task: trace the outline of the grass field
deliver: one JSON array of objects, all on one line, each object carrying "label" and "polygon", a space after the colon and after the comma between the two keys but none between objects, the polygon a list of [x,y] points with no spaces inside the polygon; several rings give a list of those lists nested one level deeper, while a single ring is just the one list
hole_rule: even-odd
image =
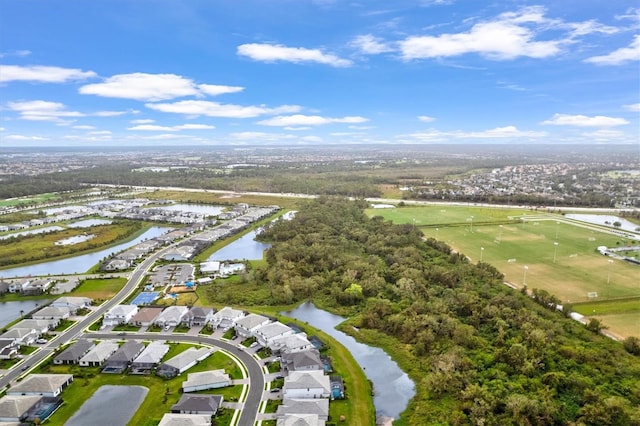
[{"label": "grass field", "polygon": [[[624,261],[611,259],[601,255],[596,250],[597,246],[624,247],[632,242],[624,238],[594,229],[579,227],[560,216],[523,210],[444,206],[429,206],[371,210],[367,211],[369,215],[378,215],[398,223],[415,223],[427,237],[432,237],[445,242],[454,249],[465,254],[474,262],[482,261],[492,264],[505,275],[505,280],[518,287],[525,285],[530,289],[544,289],[555,295],[564,303],[577,303],[595,300],[588,295],[597,293],[597,300],[640,297],[639,267]],[[640,337],[640,312],[628,312],[624,304],[613,300],[612,307],[606,317],[602,319],[612,332],[627,337],[629,331]],[[526,221],[508,222],[509,218],[518,219],[521,214],[527,217]],[[619,327],[613,324],[628,322],[629,326]],[[615,315],[623,315],[623,319],[617,320]]]},{"label": "grass field", "polygon": [[93,299],[95,301],[111,299],[115,294],[123,288],[127,281],[127,278],[113,278],[109,279],[86,279],[70,294],[75,297],[88,297]]}]

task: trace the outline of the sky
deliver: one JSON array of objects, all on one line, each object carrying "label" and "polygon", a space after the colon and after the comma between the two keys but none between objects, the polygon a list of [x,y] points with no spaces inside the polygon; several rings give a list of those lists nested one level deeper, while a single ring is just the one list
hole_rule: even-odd
[{"label": "sky", "polygon": [[640,3],[636,0],[498,0],[245,0],[0,0],[0,147],[25,146],[288,145],[387,144],[640,144]]}]

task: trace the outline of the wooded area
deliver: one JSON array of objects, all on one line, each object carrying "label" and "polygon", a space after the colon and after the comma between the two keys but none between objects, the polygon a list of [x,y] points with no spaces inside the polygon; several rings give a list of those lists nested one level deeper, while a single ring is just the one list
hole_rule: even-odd
[{"label": "wooded area", "polygon": [[[623,345],[599,334],[568,318],[546,302],[555,300],[550,294],[538,292],[535,300],[504,285],[499,271],[485,263],[471,264],[464,255],[433,239],[426,239],[412,225],[395,225],[378,217],[368,219],[363,212],[365,203],[322,197],[301,208],[292,221],[278,220],[259,237],[274,244],[267,252],[267,263],[252,271],[242,291],[236,290],[234,303],[288,304],[309,299],[325,308],[351,317],[350,322],[366,331],[384,333],[393,344],[384,345],[390,354],[402,351],[406,358],[401,364],[416,383],[417,394],[399,424],[537,424],[640,424],[640,358],[625,351]],[[215,285],[210,292],[219,292]]]}]

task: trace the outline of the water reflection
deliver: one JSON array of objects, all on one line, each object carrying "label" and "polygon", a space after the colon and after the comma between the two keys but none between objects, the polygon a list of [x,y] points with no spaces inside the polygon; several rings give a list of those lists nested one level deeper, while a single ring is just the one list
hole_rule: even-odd
[{"label": "water reflection", "polygon": [[0,302],[0,328],[4,328],[6,325],[19,318],[21,314],[25,315],[34,310],[39,306],[45,305],[49,300],[25,300],[23,301]]},{"label": "water reflection", "polygon": [[344,318],[316,308],[312,303],[304,303],[292,311],[282,312],[283,315],[306,322],[312,326],[319,329],[333,337],[348,349],[359,364],[363,369],[365,374],[374,385],[374,405],[378,413],[393,418],[398,418],[401,412],[405,410],[408,403],[415,394],[415,387],[408,375],[399,368],[396,362],[392,360],[388,354],[381,349],[358,342],[352,337],[334,328],[343,322]]},{"label": "water reflection", "polygon": [[256,232],[252,231],[235,241],[212,254],[207,260],[212,261],[239,260],[259,260],[263,258],[264,251],[270,247],[270,244],[255,241]]}]

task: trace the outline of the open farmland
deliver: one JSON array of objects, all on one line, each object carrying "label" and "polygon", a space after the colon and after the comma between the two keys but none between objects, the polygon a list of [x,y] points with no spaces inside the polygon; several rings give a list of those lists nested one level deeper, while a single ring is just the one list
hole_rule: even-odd
[{"label": "open farmland", "polygon": [[[473,262],[482,261],[492,264],[505,275],[505,281],[519,288],[525,285],[530,289],[544,289],[559,298],[562,303],[576,303],[596,300],[623,299],[640,296],[639,267],[624,261],[611,259],[596,252],[597,246],[622,247],[632,243],[628,239],[594,228],[578,226],[558,215],[536,214],[525,211],[517,212],[513,210],[447,206],[428,206],[430,207],[368,210],[369,215],[379,215],[398,223],[415,223],[427,237],[432,237],[445,242],[454,249],[467,255]],[[612,332],[621,336],[640,335],[637,325],[640,320],[640,312],[627,312],[620,304],[620,310],[613,308],[604,317],[598,316]],[[518,220],[524,212],[526,220]],[[614,307],[619,303],[612,300]],[[508,222],[510,216],[514,221]]]}]

